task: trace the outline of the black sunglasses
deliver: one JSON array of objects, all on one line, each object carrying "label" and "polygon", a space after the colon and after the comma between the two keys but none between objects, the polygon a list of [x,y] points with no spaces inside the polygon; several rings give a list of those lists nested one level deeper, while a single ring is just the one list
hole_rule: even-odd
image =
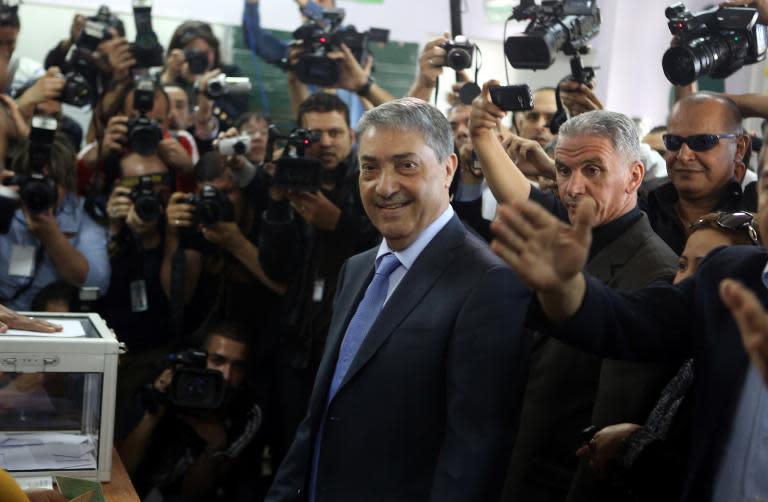
[{"label": "black sunglasses", "polygon": [[746,233],[751,242],[755,245],[760,245],[756,228],[754,224],[754,219],[753,215],[747,212],[740,211],[738,212],[719,212],[715,220],[705,217],[701,218],[691,225],[691,231],[707,226],[711,226],[713,223],[718,227],[732,232],[736,232],[746,228]]},{"label": "black sunglasses", "polygon": [[741,134],[706,134],[694,135],[686,137],[672,134],[666,134],[662,136],[666,148],[671,151],[677,151],[682,147],[683,143],[687,144],[690,149],[697,152],[703,152],[711,149],[719,143],[720,139],[733,138],[738,138]]}]

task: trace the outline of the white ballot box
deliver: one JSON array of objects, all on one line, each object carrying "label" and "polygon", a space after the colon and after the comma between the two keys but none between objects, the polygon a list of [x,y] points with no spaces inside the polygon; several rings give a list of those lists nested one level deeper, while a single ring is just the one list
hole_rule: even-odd
[{"label": "white ballot box", "polygon": [[45,334],[10,330],[0,336],[0,466],[18,478],[54,474],[109,482],[111,470],[117,363],[119,345],[113,333],[98,314],[59,314],[25,313],[62,325],[64,329],[61,333]]}]

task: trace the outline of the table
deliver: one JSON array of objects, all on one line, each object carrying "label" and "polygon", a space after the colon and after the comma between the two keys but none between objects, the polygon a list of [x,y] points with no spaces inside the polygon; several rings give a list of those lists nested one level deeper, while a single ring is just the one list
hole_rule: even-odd
[{"label": "table", "polygon": [[112,457],[112,466],[111,481],[108,483],[102,483],[102,491],[107,502],[141,502],[134,488],[116,449],[113,448]]}]

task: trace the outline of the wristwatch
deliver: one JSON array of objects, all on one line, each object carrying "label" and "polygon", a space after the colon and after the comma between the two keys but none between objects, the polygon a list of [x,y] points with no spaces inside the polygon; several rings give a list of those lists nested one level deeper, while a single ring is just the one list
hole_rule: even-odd
[{"label": "wristwatch", "polygon": [[360,88],[355,93],[362,97],[363,97],[367,96],[370,91],[372,86],[375,82],[375,79],[371,76],[369,74],[367,82]]}]

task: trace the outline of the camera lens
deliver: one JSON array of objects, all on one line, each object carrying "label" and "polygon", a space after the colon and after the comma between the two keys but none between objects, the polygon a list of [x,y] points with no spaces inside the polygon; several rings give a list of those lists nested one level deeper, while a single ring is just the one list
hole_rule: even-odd
[{"label": "camera lens", "polygon": [[471,66],[472,56],[467,50],[460,48],[453,48],[447,53],[446,58],[447,65],[455,70],[459,70],[468,68]]},{"label": "camera lens", "polygon": [[192,402],[199,402],[204,401],[207,399],[209,392],[209,388],[208,381],[201,377],[192,377],[185,381],[184,382],[183,394],[187,401]]},{"label": "camera lens", "polygon": [[728,42],[733,39],[732,33],[725,33],[718,36],[701,37],[687,42],[683,45],[672,47],[665,52],[662,61],[662,65],[665,75],[670,82],[676,85],[687,85],[704,75],[709,75],[715,78],[724,78],[743,66],[746,58],[746,47],[733,46]]},{"label": "camera lens", "polygon": [[158,196],[153,193],[148,194],[142,194],[138,196],[134,202],[134,208],[140,219],[146,222],[152,222],[158,220],[161,214],[162,204]]},{"label": "camera lens", "polygon": [[245,143],[241,141],[237,141],[233,146],[233,149],[236,155],[244,155],[247,153],[247,149]]},{"label": "camera lens", "polygon": [[51,180],[43,178],[44,179],[32,179],[25,183],[21,190],[20,197],[23,203],[30,213],[35,214],[43,213],[54,206],[56,201],[56,191]]}]

